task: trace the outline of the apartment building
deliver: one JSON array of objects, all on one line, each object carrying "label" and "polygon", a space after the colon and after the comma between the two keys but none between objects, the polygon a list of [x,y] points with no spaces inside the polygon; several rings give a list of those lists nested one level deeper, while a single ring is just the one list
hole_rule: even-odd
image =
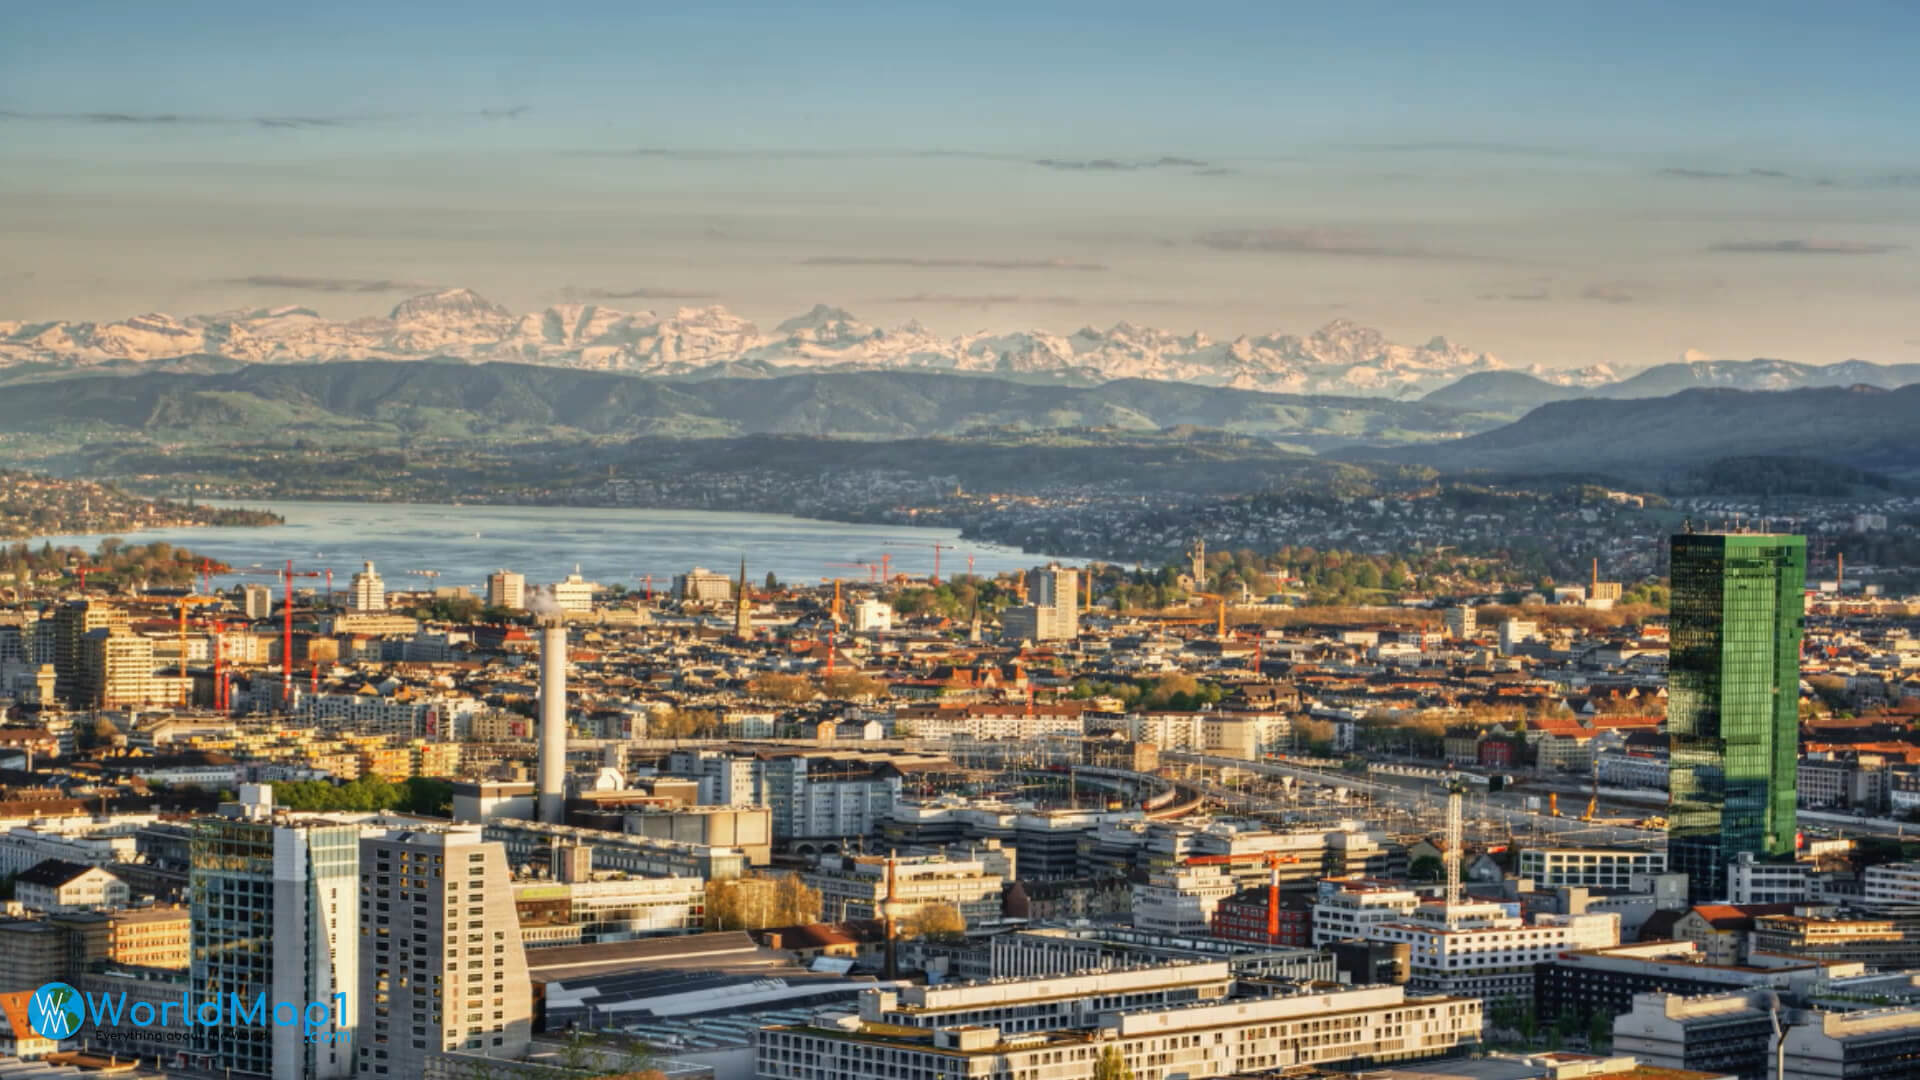
[{"label": "apartment building", "polygon": [[1235,894],[1238,887],[1224,867],[1213,865],[1179,867],[1152,874],[1147,882],[1133,884],[1133,926],[1142,932],[1196,936],[1208,934],[1218,904]]},{"label": "apartment building", "polygon": [[359,1028],[352,1043],[356,1075],[413,1079],[423,1075],[428,1058],[452,1050],[510,1059],[523,1056],[531,1043],[532,993],[514,907],[500,900],[510,894],[511,881],[503,846],[484,840],[479,826],[440,826],[388,830],[364,837],[359,844],[358,892],[362,923],[359,938]]}]

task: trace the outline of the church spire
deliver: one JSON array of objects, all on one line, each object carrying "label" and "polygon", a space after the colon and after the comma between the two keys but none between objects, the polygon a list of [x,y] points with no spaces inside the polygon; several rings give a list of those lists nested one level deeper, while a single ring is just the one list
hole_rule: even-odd
[{"label": "church spire", "polygon": [[736,588],[736,599],[734,628],[735,636],[743,640],[752,638],[752,622],[751,615],[752,607],[747,578],[746,560],[744,554],[741,556],[739,576]]}]

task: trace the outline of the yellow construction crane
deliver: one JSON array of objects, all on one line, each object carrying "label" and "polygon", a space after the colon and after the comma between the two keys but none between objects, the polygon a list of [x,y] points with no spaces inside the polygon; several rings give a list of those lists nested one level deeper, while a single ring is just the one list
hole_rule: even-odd
[{"label": "yellow construction crane", "polygon": [[1224,594],[1200,592],[1193,594],[1203,599],[1209,599],[1216,602],[1216,636],[1223,640],[1228,637],[1227,622],[1227,611]]}]

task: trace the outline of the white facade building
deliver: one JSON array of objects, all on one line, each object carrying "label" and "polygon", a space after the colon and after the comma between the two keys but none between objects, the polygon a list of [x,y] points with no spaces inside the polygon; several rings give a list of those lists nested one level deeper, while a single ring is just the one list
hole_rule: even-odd
[{"label": "white facade building", "polygon": [[525,578],[522,574],[501,569],[488,576],[486,601],[487,607],[511,610],[524,610],[526,598]]},{"label": "white facade building", "polygon": [[1133,926],[1141,931],[1190,936],[1204,936],[1209,933],[1212,917],[1220,901],[1233,895],[1239,887],[1224,867],[1211,865],[1181,867],[1152,875],[1148,882],[1133,884]]},{"label": "white facade building", "polygon": [[355,613],[378,613],[387,611],[386,592],[383,580],[376,570],[373,562],[367,561],[363,563],[363,569],[352,576],[349,594],[349,609]]}]

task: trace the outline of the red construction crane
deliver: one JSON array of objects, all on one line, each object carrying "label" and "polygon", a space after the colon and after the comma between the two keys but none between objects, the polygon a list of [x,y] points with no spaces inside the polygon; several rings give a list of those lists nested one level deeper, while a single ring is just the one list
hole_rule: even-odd
[{"label": "red construction crane", "polygon": [[937,585],[941,579],[940,569],[942,551],[951,549],[951,545],[936,543],[930,544],[934,552],[932,582]]},{"label": "red construction crane", "polygon": [[855,562],[830,562],[825,564],[832,567],[861,568],[867,570],[870,582],[877,582],[879,578],[880,564],[861,561]]}]

